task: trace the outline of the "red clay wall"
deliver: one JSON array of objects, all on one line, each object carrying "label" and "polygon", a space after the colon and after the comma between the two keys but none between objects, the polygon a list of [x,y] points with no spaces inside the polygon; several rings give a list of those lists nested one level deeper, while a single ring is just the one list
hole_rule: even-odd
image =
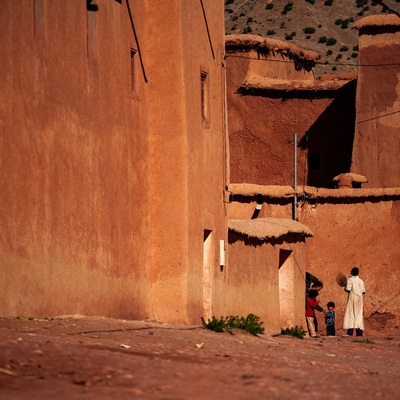
[{"label": "red clay wall", "polygon": [[280,240],[269,242],[262,242],[252,239],[245,239],[240,235],[230,232],[229,237],[229,244],[227,250],[227,265],[215,277],[216,290],[217,296],[213,313],[217,317],[228,315],[235,315],[246,316],[251,313],[259,316],[266,331],[270,333],[279,333],[282,327],[280,318],[280,314],[289,314],[289,310],[282,310],[280,303],[280,292],[281,288],[279,284],[279,258],[280,250],[286,250],[292,253],[292,262],[287,268],[291,269],[290,285],[292,289],[291,294],[294,300],[290,304],[290,326],[303,325],[304,315],[304,282],[303,278],[305,271],[305,242],[284,242]]},{"label": "red clay wall", "polygon": [[[146,111],[139,103],[131,99],[129,49],[134,40],[124,6],[116,2],[101,2],[98,13],[87,11],[85,2],[61,2],[25,1],[17,4],[12,0],[1,3],[1,52],[4,56],[0,68],[4,79],[0,104],[2,120],[2,147],[1,215],[2,227],[1,252],[1,315],[49,315],[72,313],[111,315],[117,317],[144,317],[147,313],[147,298],[148,284],[144,267],[148,254],[148,221],[145,217],[148,200],[147,162],[148,146],[146,131],[139,118]],[[87,25],[94,29],[88,43]]]},{"label": "red clay wall", "polygon": [[[228,118],[230,149],[230,181],[234,183],[251,183],[265,185],[294,185],[294,134],[298,133],[298,184],[326,187],[332,187],[332,180],[337,174],[350,171],[352,145],[354,132],[354,85],[338,91],[322,92],[298,91],[287,93],[283,91],[259,91],[255,94],[239,94],[238,89],[243,82],[248,72],[253,69],[247,59],[227,55],[227,86]],[[270,71],[269,65],[273,66],[277,63],[257,59],[250,62],[261,64],[264,69],[264,76],[272,77],[275,71]],[[304,79],[302,72],[294,72],[295,66],[290,63],[279,63],[282,69],[292,69],[291,78]],[[309,167],[307,156],[317,153],[321,163],[318,168]]]},{"label": "red clay wall", "polygon": [[[223,2],[203,1],[215,57],[210,50],[203,11],[198,1],[177,1],[153,5],[144,1],[129,1],[134,26],[132,26],[126,1],[97,1],[98,11],[87,11],[86,2],[69,2],[25,1],[20,4],[8,0],[3,2],[0,12],[1,53],[6,56],[0,66],[1,75],[6,78],[0,99],[0,111],[2,123],[1,238],[0,315],[46,315],[69,314],[102,315],[126,318],[155,318],[170,322],[199,322],[202,311],[202,281],[204,228],[213,229],[216,247],[226,234],[222,196],[224,184],[223,75],[222,63],[223,41]],[[209,72],[210,122],[208,129],[203,129],[201,114],[201,67]],[[137,52],[134,57],[135,83],[132,92],[131,49]],[[213,252],[214,262],[218,268],[218,252]]]},{"label": "red clay wall", "polygon": [[[359,75],[357,93],[357,118],[353,156],[352,172],[360,174],[367,178],[368,182],[364,187],[400,187],[400,159],[399,142],[400,126],[399,101],[400,92],[399,77],[400,49],[400,26],[395,26],[365,27],[360,30],[359,45]],[[385,18],[381,16],[383,25]]]},{"label": "red clay wall", "polygon": [[[205,17],[200,2],[192,0],[158,5],[156,14],[153,5],[147,2],[144,46],[144,57],[148,66],[152,71],[147,87],[149,98],[148,108],[151,149],[151,168],[150,177],[152,234],[151,251],[151,282],[152,310],[154,318],[177,322],[187,321],[198,324],[203,313],[203,242],[205,229],[212,231],[213,244],[212,248],[213,268],[219,268],[219,241],[226,238],[225,220],[223,204],[225,142],[224,119],[224,71],[222,67],[224,34],[223,27],[223,2],[203,1]],[[208,124],[203,125],[201,98],[201,71],[207,74],[209,113]],[[208,39],[207,25],[210,33],[211,45]]]},{"label": "red clay wall", "polygon": [[[313,237],[307,239],[304,248],[306,260],[304,269],[323,281],[324,287],[320,294],[321,305],[325,308],[328,301],[336,302],[337,328],[340,335],[347,295],[336,281],[336,277],[339,272],[349,275],[352,267],[359,266],[360,276],[365,282],[367,292],[365,296],[365,319],[372,320],[381,313],[391,318],[388,322],[393,328],[400,323],[400,303],[398,283],[400,279],[400,250],[398,244],[400,233],[400,204],[397,198],[331,198],[309,199],[305,202],[299,201],[298,210],[298,221],[309,227],[313,233]],[[259,218],[269,217],[291,218],[291,199],[265,199]],[[256,205],[255,198],[248,197],[248,202],[243,201],[230,203],[230,215],[238,218],[249,219]],[[321,329],[325,328],[323,314],[317,313]],[[272,255],[267,260],[274,260]],[[268,261],[273,265],[276,261]],[[306,326],[304,322],[298,325]]]},{"label": "red clay wall", "polygon": [[400,249],[398,245],[398,240],[400,236],[400,225],[399,221],[400,203],[389,199],[380,201],[373,200],[355,201],[345,199],[336,203],[321,201],[302,205],[299,216],[300,222],[310,227],[315,236],[307,241],[307,270],[324,282],[324,288],[320,295],[320,300],[325,307],[328,301],[334,301],[337,306],[338,327],[341,327],[347,296],[341,287],[336,283],[335,278],[338,272],[343,272],[348,276],[353,266],[358,266],[360,270],[360,276],[365,282],[366,287],[365,304],[365,317],[369,318],[373,313],[390,313],[396,316],[398,324],[400,317],[400,300],[399,296],[400,266]]}]

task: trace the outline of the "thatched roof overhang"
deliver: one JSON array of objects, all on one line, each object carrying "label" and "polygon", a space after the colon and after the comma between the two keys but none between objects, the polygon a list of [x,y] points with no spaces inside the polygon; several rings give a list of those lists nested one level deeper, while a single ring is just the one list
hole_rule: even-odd
[{"label": "thatched roof overhang", "polygon": [[355,81],[355,79],[345,79],[326,81],[328,80],[289,80],[273,79],[260,76],[251,76],[246,79],[238,90],[242,93],[247,92],[261,92],[270,91],[293,92],[298,92],[302,91],[307,92],[334,92],[343,88],[351,82]]},{"label": "thatched roof overhang", "polygon": [[225,35],[225,51],[228,56],[237,53],[245,53],[256,52],[258,59],[270,56],[274,57],[279,55],[292,61],[296,64],[296,69],[304,69],[308,71],[312,70],[316,63],[321,57],[318,53],[311,51],[302,49],[288,42],[266,38],[256,35],[251,35],[244,34],[240,35]]},{"label": "thatched roof overhang", "polygon": [[312,231],[306,226],[296,221],[286,218],[257,218],[259,219],[245,220],[228,220],[228,229],[242,235],[260,240],[276,239],[288,234],[293,234],[305,237],[309,237],[313,236]]},{"label": "thatched roof overhang", "polygon": [[234,197],[235,195],[253,197],[259,195],[269,198],[291,198],[295,196],[312,199],[347,198],[400,198],[400,188],[345,188],[333,189],[319,188],[308,186],[297,187],[296,191],[292,186],[285,186],[271,185],[267,186],[250,184],[230,184],[227,191]]},{"label": "thatched roof overhang", "polygon": [[241,35],[225,35],[225,48],[227,52],[232,51],[244,52],[255,51],[261,56],[271,53],[279,53],[283,55],[294,55],[300,59],[314,62],[320,59],[321,56],[316,52],[302,49],[295,45],[284,41],[267,38],[257,35],[239,34]]},{"label": "thatched roof overhang", "polygon": [[355,22],[353,28],[359,30],[363,28],[372,27],[400,27],[400,17],[395,14],[389,14],[387,15],[373,15],[365,17]]}]

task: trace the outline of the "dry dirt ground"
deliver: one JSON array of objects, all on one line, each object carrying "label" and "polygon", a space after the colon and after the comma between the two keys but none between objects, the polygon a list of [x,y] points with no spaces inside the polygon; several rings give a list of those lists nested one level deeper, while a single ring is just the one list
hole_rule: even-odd
[{"label": "dry dirt ground", "polygon": [[400,334],[399,329],[368,331],[363,339],[335,337],[307,338],[303,340],[289,336],[255,336],[236,330],[233,335],[213,332],[200,327],[179,327],[148,321],[129,321],[100,318],[84,318],[75,316],[53,319],[0,318],[0,400],[37,399],[174,399],[351,399],[398,399],[400,390]]}]

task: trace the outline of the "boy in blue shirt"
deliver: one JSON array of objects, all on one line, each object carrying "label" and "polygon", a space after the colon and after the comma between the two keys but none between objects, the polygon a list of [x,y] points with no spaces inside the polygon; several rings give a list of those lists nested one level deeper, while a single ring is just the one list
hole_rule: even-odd
[{"label": "boy in blue shirt", "polygon": [[335,336],[335,310],[334,312],[335,307],[335,303],[333,302],[328,302],[327,305],[328,310],[325,314],[326,332],[327,336]]}]

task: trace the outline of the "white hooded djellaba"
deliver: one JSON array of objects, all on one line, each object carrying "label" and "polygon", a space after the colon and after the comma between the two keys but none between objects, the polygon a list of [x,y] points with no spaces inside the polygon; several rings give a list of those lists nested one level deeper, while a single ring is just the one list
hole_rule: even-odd
[{"label": "white hooded djellaba", "polygon": [[358,277],[358,276],[350,276],[348,279],[347,284],[345,288],[346,292],[349,292],[345,312],[343,324],[343,329],[352,329],[352,328],[364,330],[363,315],[363,295],[365,292],[365,286],[363,280]]}]

